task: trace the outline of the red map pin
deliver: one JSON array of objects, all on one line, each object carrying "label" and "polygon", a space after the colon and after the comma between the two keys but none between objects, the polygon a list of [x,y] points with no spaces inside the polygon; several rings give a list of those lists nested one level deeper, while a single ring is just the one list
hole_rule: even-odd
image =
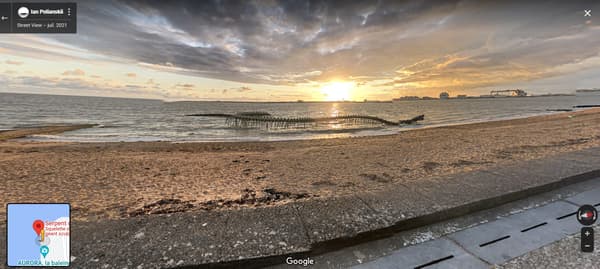
[{"label": "red map pin", "polygon": [[44,227],[44,222],[41,220],[35,220],[33,223],[33,228],[37,235],[39,236],[41,231]]}]

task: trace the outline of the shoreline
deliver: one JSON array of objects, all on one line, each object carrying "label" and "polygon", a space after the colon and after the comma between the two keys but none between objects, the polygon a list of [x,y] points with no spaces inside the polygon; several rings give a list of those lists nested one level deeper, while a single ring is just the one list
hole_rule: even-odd
[{"label": "shoreline", "polygon": [[0,130],[0,141],[7,140],[15,139],[24,138],[31,135],[43,135],[58,134],[70,131],[78,130],[82,129],[91,128],[98,124],[74,124],[72,125],[51,125],[36,127],[29,127],[13,129],[5,130]]},{"label": "shoreline", "polygon": [[52,96],[80,97],[95,98],[131,99],[132,100],[143,100],[158,101],[172,103],[199,102],[214,103],[388,103],[410,101],[439,101],[458,100],[481,99],[487,99],[520,98],[528,98],[551,97],[567,97],[580,96],[575,93],[570,93],[569,92],[550,94],[535,94],[524,96],[489,96],[491,97],[483,96],[468,96],[464,98],[451,97],[446,99],[442,99],[434,97],[431,97],[427,99],[405,100],[370,100],[366,102],[364,100],[346,101],[329,101],[307,100],[270,101],[253,101],[231,100],[175,100],[155,98],[116,97],[107,96],[85,95],[59,94],[27,93],[29,92],[0,92],[0,94],[29,95]]},{"label": "shoreline", "polygon": [[[171,143],[175,144],[182,143],[261,143],[307,141],[315,140],[344,139],[385,136],[393,136],[405,132],[409,132],[424,129],[440,128],[485,123],[491,123],[545,116],[583,111],[595,108],[583,108],[570,111],[547,111],[521,116],[503,117],[495,119],[485,120],[467,120],[462,122],[425,125],[418,124],[414,125],[408,125],[400,127],[396,130],[381,128],[363,128],[353,129],[357,132],[365,132],[377,130],[386,130],[386,132],[377,133],[362,135],[357,135],[346,131],[332,132],[330,134],[345,134],[344,136],[336,137],[319,137],[315,138],[311,137],[301,138],[262,140],[261,139],[253,140],[159,140],[110,141],[92,140],[64,140],[58,139],[54,140],[36,139],[28,137],[34,135],[53,135],[71,131],[75,131],[99,126],[101,124],[92,124],[48,125],[36,127],[30,127],[4,130],[0,130],[0,141],[5,140],[11,140],[29,143],[134,143]],[[318,130],[310,133],[330,133],[330,130]]]},{"label": "shoreline", "polygon": [[6,171],[0,178],[5,184],[0,190],[7,194],[1,202],[71,202],[75,220],[123,219],[136,216],[180,212],[224,210],[249,207],[277,206],[298,200],[316,199],[349,195],[359,192],[369,192],[387,189],[394,184],[409,185],[415,181],[437,176],[477,170],[495,166],[540,158],[560,153],[600,146],[600,109],[586,110],[507,120],[418,129],[387,135],[346,138],[261,142],[195,142],[183,143],[161,142],[110,142],[106,143],[0,141],[0,170]]}]

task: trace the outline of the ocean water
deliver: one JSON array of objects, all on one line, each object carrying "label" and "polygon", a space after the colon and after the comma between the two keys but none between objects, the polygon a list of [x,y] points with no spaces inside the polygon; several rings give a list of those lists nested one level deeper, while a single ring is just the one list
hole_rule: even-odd
[{"label": "ocean water", "polygon": [[[68,96],[0,93],[0,130],[56,124],[77,124],[86,123],[99,124],[95,127],[68,132],[57,135],[35,135],[25,139],[48,141],[80,141],[85,142],[118,141],[269,141],[378,135],[395,133],[409,129],[514,118],[553,113],[547,109],[566,109],[575,105],[600,104],[600,95],[514,98],[427,100],[385,103],[264,103],[206,102],[166,102],[155,100]],[[224,118],[188,117],[183,115],[195,113],[235,113],[250,111],[261,111],[268,112],[275,116],[296,117],[321,117],[351,114],[362,114],[375,116],[394,121],[411,118],[420,114],[425,114],[425,120],[416,125],[400,127],[375,125],[343,126],[334,123],[311,127],[278,129],[250,128],[233,127],[226,125]]]}]

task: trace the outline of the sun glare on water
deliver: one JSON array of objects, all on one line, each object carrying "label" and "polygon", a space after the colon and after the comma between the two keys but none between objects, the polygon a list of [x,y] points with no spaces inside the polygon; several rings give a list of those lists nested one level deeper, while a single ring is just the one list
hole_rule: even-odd
[{"label": "sun glare on water", "polygon": [[332,82],[327,84],[326,84],[321,88],[321,92],[323,93],[325,101],[347,101],[351,100],[351,96],[353,88],[354,88],[355,84],[354,82]]}]

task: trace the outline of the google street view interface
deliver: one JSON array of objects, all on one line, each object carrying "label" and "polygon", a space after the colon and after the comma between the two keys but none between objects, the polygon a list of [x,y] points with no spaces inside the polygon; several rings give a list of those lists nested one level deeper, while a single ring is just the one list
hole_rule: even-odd
[{"label": "google street view interface", "polygon": [[83,268],[540,268],[600,268],[597,215],[600,204],[600,43],[600,1],[216,1],[0,1],[0,259],[3,267],[48,266]]}]

